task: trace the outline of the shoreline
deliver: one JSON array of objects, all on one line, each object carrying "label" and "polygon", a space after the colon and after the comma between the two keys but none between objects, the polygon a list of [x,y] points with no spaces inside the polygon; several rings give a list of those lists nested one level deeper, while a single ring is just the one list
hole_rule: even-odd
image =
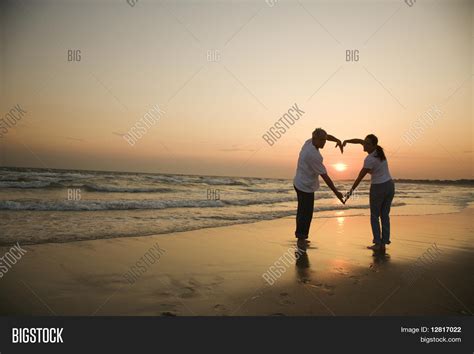
[{"label": "shoreline", "polygon": [[[246,222],[238,222],[233,224],[223,225],[219,225],[173,231],[144,233],[135,235],[113,236],[108,237],[104,236],[92,239],[82,239],[61,241],[29,242],[22,241],[20,245],[28,246],[32,246],[50,244],[65,244],[77,242],[98,241],[103,240],[135,238],[140,237],[147,237],[172,235],[178,235],[187,232],[198,232],[201,230],[213,229],[217,228],[256,224],[261,222],[265,222],[281,220],[294,220],[295,215],[288,215],[271,219],[254,220]],[[339,218],[366,217],[370,215],[369,206],[365,207],[347,208],[339,208],[323,210],[316,210],[318,208],[315,204],[315,209],[313,220]],[[423,217],[425,216],[448,215],[453,215],[461,213],[474,208],[474,206],[467,206],[458,211],[429,212],[422,214],[396,214],[396,208],[404,207],[408,206],[404,203],[400,205],[392,206],[392,216],[400,217],[415,216]],[[0,254],[7,249],[18,242],[13,243],[0,243]],[[82,210],[84,211],[72,211],[75,213],[93,213],[98,211]],[[367,214],[360,214],[356,212],[360,210],[365,210]],[[15,210],[5,210],[4,212],[8,212],[15,213],[19,211]],[[48,210],[41,210],[36,212],[48,213]],[[345,214],[346,211],[352,212],[358,214]],[[292,213],[296,214],[296,208]],[[342,211],[344,214],[338,215]],[[70,211],[61,211],[65,213]],[[332,215],[329,213],[337,213]],[[122,210],[125,212],[128,210]]]},{"label": "shoreline", "polygon": [[[392,242],[384,256],[365,249],[371,240],[368,216],[314,218],[310,236],[311,243],[305,255],[292,264],[279,258],[295,249],[294,218],[290,217],[265,221],[151,236],[114,238],[62,243],[48,243],[23,246],[27,252],[0,280],[0,314],[5,315],[132,315],[172,316],[223,315],[227,316],[274,315],[469,315],[474,308],[471,284],[474,280],[472,207],[458,213],[417,216],[392,216]],[[416,266],[417,261],[435,244],[441,251],[429,266]],[[263,276],[273,266],[280,266],[280,273],[271,286]],[[137,279],[132,282],[126,276],[140,260],[144,263]],[[157,245],[163,251],[153,264],[145,255]],[[407,276],[415,268],[419,274],[412,284],[406,283]],[[0,247],[3,255],[10,247]]]}]

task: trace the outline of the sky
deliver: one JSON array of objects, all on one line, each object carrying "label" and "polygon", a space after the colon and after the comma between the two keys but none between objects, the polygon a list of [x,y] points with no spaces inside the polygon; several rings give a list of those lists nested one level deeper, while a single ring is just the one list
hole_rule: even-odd
[{"label": "sky", "polygon": [[[473,1],[323,1],[270,0],[248,1],[63,1],[2,1],[0,17],[0,60],[1,120],[19,105],[24,112],[19,119],[0,136],[0,165],[7,166],[149,172],[188,174],[293,178],[300,147],[319,126],[339,139],[362,138],[371,133],[377,135],[386,152],[393,178],[438,179],[473,178],[472,147],[473,123]],[[351,179],[356,177],[366,155],[358,145],[347,146],[343,155],[329,142],[321,152],[332,179]],[[303,113],[271,146],[262,136],[296,104]],[[158,106],[160,113],[132,145],[123,137],[155,111]]]}]

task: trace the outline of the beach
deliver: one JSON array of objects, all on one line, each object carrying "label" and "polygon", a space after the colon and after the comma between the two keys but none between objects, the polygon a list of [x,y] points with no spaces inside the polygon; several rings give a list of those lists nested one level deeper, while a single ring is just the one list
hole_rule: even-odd
[{"label": "beach", "polygon": [[[295,253],[294,217],[151,236],[114,238],[62,243],[49,243],[21,246],[26,252],[0,280],[1,315],[48,315],[229,316],[332,316],[441,315],[445,316],[472,315],[474,296],[472,286],[474,282],[473,208],[466,208],[462,212],[431,215],[392,216],[392,244],[388,246],[386,254],[375,254],[365,247],[371,244],[369,216],[346,216],[343,211],[334,211],[333,217],[313,219],[310,235],[310,246],[305,253]],[[142,260],[138,276],[131,277],[133,265]],[[12,246],[2,246],[0,254],[5,254]]]}]

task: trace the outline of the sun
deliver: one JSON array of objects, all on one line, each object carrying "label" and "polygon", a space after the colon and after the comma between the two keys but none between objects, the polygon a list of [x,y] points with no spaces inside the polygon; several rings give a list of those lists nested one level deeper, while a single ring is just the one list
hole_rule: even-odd
[{"label": "sun", "polygon": [[343,163],[337,163],[332,166],[336,169],[334,170],[341,172],[346,170],[347,169],[347,165]]}]

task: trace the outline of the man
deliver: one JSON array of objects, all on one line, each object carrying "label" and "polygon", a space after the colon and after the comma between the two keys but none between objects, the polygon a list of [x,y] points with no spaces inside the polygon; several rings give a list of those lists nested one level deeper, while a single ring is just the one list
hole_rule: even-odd
[{"label": "man", "polygon": [[298,240],[297,244],[300,249],[306,249],[308,236],[314,208],[314,192],[319,189],[319,175],[342,203],[344,202],[342,193],[337,190],[327,172],[323,162],[323,158],[319,150],[323,148],[327,140],[336,142],[336,147],[339,147],[343,154],[343,147],[340,140],[332,136],[327,134],[325,130],[318,128],[312,134],[312,139],[308,139],[304,144],[299,155],[296,173],[294,180],[294,185],[297,195],[298,203],[296,221],[296,228],[295,235]]}]

